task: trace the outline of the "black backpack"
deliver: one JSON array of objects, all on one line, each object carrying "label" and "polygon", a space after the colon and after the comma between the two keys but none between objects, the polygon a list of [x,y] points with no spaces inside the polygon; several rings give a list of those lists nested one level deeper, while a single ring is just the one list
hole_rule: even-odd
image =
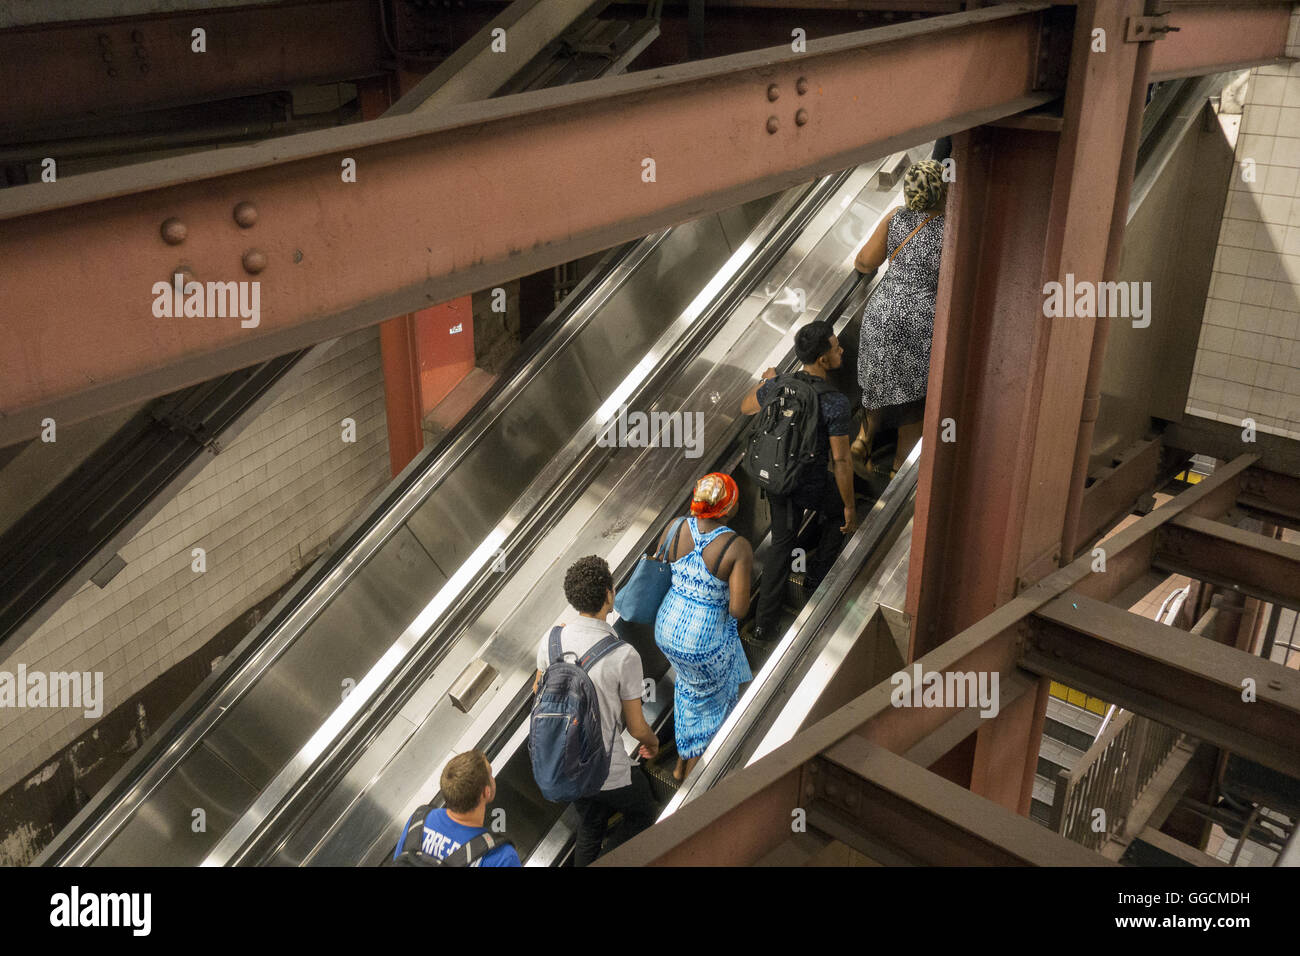
[{"label": "black backpack", "polygon": [[398,854],[384,863],[389,866],[424,867],[431,866],[466,867],[499,846],[513,845],[513,841],[503,835],[495,836],[487,832],[474,837],[444,858],[440,860],[421,851],[425,818],[434,808],[430,805],[421,805],[413,814],[406,832],[406,836]]},{"label": "black backpack", "polygon": [[821,395],[837,390],[829,381],[801,371],[776,377],[774,387],[757,415],[743,461],[744,470],[770,495],[786,495],[790,493],[801,470],[816,457]]}]

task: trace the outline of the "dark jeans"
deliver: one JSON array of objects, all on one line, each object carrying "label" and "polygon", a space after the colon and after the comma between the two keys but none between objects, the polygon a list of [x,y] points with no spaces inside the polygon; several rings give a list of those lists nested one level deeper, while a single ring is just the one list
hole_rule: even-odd
[{"label": "dark jeans", "polygon": [[622,820],[617,830],[610,838],[609,849],[612,850],[651,825],[656,818],[657,810],[644,772],[638,767],[632,767],[632,784],[623,788],[601,791],[597,796],[575,800],[574,806],[580,817],[575,853],[575,866],[587,866],[601,856],[601,848],[609,818],[617,811],[622,811]]},{"label": "dark jeans", "polygon": [[792,566],[792,554],[805,508],[816,511],[815,523],[818,539],[816,553],[809,559],[805,579],[806,585],[810,590],[819,584],[835,560],[843,543],[844,504],[832,475],[828,472],[820,496],[814,501],[802,500],[797,496],[769,496],[771,515],[771,547],[764,559],[761,570],[760,590],[756,614],[756,627],[763,631],[765,640],[775,639],[782,603],[782,597]]}]

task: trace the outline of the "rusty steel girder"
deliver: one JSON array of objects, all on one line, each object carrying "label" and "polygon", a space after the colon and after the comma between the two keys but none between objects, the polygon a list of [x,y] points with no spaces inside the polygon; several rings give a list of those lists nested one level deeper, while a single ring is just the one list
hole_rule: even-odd
[{"label": "rusty steel girder", "polygon": [[1202,517],[1187,514],[1163,526],[1158,537],[1152,564],[1159,569],[1235,590],[1264,601],[1300,611],[1300,546]]},{"label": "rusty steel girder", "polygon": [[[452,108],[433,115],[400,116],[258,144],[0,191],[0,298],[7,306],[0,318],[0,445],[35,434],[43,417],[79,419],[592,252],[919,141],[1022,110],[1053,95],[1032,90],[1042,5],[1008,5],[809,42],[806,54],[772,49]],[[156,319],[152,287],[181,273],[187,282],[260,282],[260,314],[255,328],[230,319]],[[255,210],[256,221],[246,227],[233,218],[235,207]],[[356,182],[341,178],[343,160],[356,161]]]},{"label": "rusty steel girder", "polygon": [[1036,673],[1086,690],[1136,713],[1176,727],[1291,776],[1300,778],[1300,673],[1244,651],[1189,634],[1069,590],[1036,612],[1029,622],[1019,665]]},{"label": "rusty steel girder", "polygon": [[1226,20],[1223,4],[1175,4],[1163,20],[1165,25],[1178,31],[1161,34],[1153,41],[1149,80],[1154,82],[1226,71],[1257,65],[1284,57],[1291,7],[1289,3],[1268,3],[1237,7],[1231,11],[1231,20]]},{"label": "rusty steel girder", "polygon": [[[160,17],[71,23],[0,31],[0,87],[8,92],[0,100],[0,134],[10,133],[20,127],[85,116],[104,116],[286,89],[294,85],[355,79],[384,73],[387,53],[383,45],[376,4],[368,0],[327,0],[313,3],[280,3],[252,9],[210,9]],[[206,53],[194,51],[193,30],[204,29]],[[13,142],[2,134],[0,142]]]},{"label": "rusty steel girder", "polygon": [[901,865],[946,866],[1100,866],[1117,865],[1026,818],[990,802],[949,781],[940,780],[911,762],[853,735],[832,746],[805,767],[801,798],[807,808],[809,825],[878,862]]}]

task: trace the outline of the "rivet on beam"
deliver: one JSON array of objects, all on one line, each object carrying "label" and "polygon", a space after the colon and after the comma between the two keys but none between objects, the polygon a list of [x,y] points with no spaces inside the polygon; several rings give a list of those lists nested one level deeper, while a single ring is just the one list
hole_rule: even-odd
[{"label": "rivet on beam", "polygon": [[770,84],[767,89],[767,96],[770,101],[776,101],[779,97],[779,88],[777,84]]},{"label": "rivet on beam", "polygon": [[241,201],[234,207],[233,216],[236,223],[243,228],[249,228],[256,223],[258,216],[256,207],[250,201]]},{"label": "rivet on beam", "polygon": [[776,116],[771,116],[767,119],[766,128],[770,135],[777,132],[779,128],[779,122]]},{"label": "rivet on beam", "polygon": [[160,229],[161,236],[168,245],[177,245],[183,242],[187,236],[187,227],[178,217],[170,217],[163,222]]},{"label": "rivet on beam", "polygon": [[243,254],[242,263],[245,271],[251,274],[258,274],[266,268],[267,264],[267,258],[264,252],[256,249],[250,249]]}]

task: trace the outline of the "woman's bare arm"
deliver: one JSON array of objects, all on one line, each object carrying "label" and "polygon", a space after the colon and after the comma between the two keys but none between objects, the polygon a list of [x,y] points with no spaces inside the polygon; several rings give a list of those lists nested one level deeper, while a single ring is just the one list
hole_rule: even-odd
[{"label": "woman's bare arm", "polygon": [[735,559],[728,578],[729,590],[729,612],[735,619],[741,619],[747,613],[750,601],[752,581],[753,553],[751,545],[742,535],[731,548],[731,555]]},{"label": "woman's bare arm", "polygon": [[902,207],[895,207],[881,222],[871,236],[858,252],[855,262],[856,271],[866,274],[874,273],[885,261],[888,255],[887,240],[888,227],[894,216]]}]

